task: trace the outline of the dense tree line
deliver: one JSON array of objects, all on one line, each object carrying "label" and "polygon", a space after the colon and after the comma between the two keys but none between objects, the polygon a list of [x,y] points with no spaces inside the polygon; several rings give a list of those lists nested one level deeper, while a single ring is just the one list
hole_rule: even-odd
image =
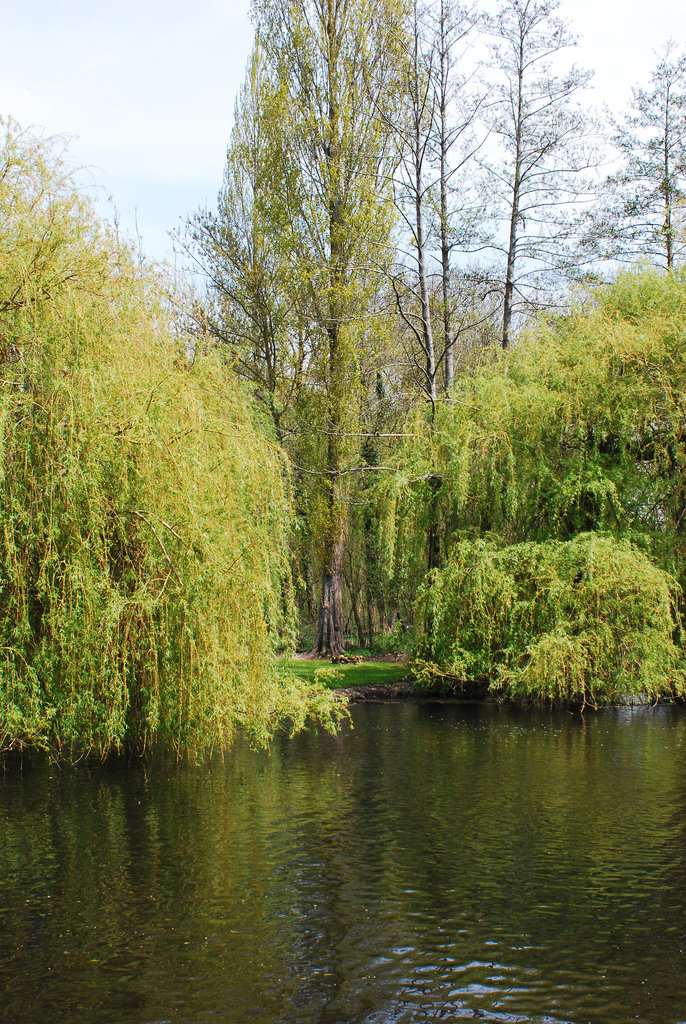
[{"label": "dense tree line", "polygon": [[319,656],[341,656],[352,634],[361,648],[411,651],[417,677],[430,685],[491,686],[502,694],[596,704],[625,695],[683,694],[682,588],[686,582],[686,375],[684,239],[686,59],[668,45],[652,75],[606,132],[616,163],[605,181],[596,169],[602,128],[582,100],[590,76],[568,60],[574,40],[555,0],[502,0],[495,15],[442,0],[254,0],[255,44],[238,101],[219,204],[190,218],[184,244],[206,274],[206,289],[192,296],[145,267],[94,215],[55,146],[4,122],[0,174],[0,489],[0,747],[144,749],[162,738],[181,748],[225,743],[238,727],[263,740],[283,721],[333,723],[338,705],[320,688],[301,685],[276,657],[297,643]]},{"label": "dense tree line", "polygon": [[335,708],[325,695],[279,673],[274,655],[290,620],[290,492],[282,455],[258,425],[239,382],[221,364],[210,345],[183,335],[172,314],[172,297],[163,278],[137,264],[128,248],[96,220],[89,202],[77,188],[59,146],[4,121],[0,171],[0,751],[29,745],[53,752],[147,748],[160,739],[182,750],[226,743],[238,727],[263,740],[287,717],[297,724],[311,713],[329,723]]},{"label": "dense tree line", "polygon": [[[293,470],[298,530],[293,552],[302,634],[319,654],[340,654],[352,629],[363,647],[406,631],[422,651],[441,620],[432,603],[461,543],[488,536],[495,544],[564,543],[599,532],[648,546],[658,569],[683,579],[680,545],[662,498],[626,532],[627,508],[641,506],[641,485],[659,480],[678,507],[680,490],[680,437],[657,455],[654,436],[637,446],[637,432],[667,385],[660,375],[652,394],[645,379],[631,429],[608,421],[609,380],[629,381],[621,359],[602,388],[592,386],[615,357],[596,346],[575,350],[576,340],[623,289],[657,303],[671,323],[670,302],[649,272],[595,299],[574,299],[575,289],[613,277],[626,260],[668,268],[679,292],[683,237],[678,221],[684,186],[684,59],[668,44],[646,88],[635,90],[627,113],[615,112],[607,128],[584,100],[591,73],[573,65],[574,37],[555,0],[503,0],[494,14],[446,0],[264,0],[254,5],[255,48],[236,116],[218,209],[200,211],[190,222],[186,242],[210,277],[205,319],[231,361],[268,409]],[[527,358],[534,374],[562,375],[572,359],[581,363],[551,395],[565,407],[586,393],[591,403],[580,422],[587,433],[574,442],[575,426],[536,403],[518,420],[510,405],[527,391],[517,374]],[[518,439],[529,430],[529,419],[542,433],[532,441],[535,469]],[[661,328],[646,312],[644,345],[654,345]],[[660,576],[673,615],[678,619],[676,591]],[[540,492],[546,484],[561,504],[549,507]],[[614,467],[584,482],[591,465]],[[616,168],[604,181],[598,169],[601,159]],[[473,677],[456,663],[449,675]],[[599,551],[590,540],[574,551]],[[624,492],[614,477],[632,477]],[[541,507],[524,510],[536,494]],[[587,426],[597,415],[603,428]]]}]

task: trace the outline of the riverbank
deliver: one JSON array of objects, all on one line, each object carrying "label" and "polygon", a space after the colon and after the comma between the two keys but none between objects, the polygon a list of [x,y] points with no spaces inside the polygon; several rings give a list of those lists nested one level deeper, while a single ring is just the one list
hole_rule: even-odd
[{"label": "riverbank", "polygon": [[420,695],[416,689],[412,680],[408,679],[383,684],[363,683],[342,687],[336,687],[337,692],[345,696],[350,703],[366,701],[387,701],[409,699],[417,699]]},{"label": "riverbank", "polygon": [[357,663],[341,664],[334,664],[326,660],[298,656],[286,663],[293,674],[304,681],[311,682],[317,677],[330,689],[334,689],[347,695],[353,691],[360,694],[382,689],[410,694],[412,687],[411,675],[407,660],[365,660]]},{"label": "riverbank", "polygon": [[441,689],[434,691],[416,687],[407,659],[401,656],[385,656],[356,663],[333,664],[325,660],[312,658],[306,655],[300,655],[288,663],[290,670],[303,681],[313,681],[315,676],[329,688],[346,697],[349,703],[384,701],[453,699],[460,700],[486,699],[488,695],[487,687],[470,687],[458,696]]},{"label": "riverbank", "polygon": [[[532,695],[526,700],[492,692],[487,683],[470,683],[448,688],[437,685],[435,689],[416,685],[407,658],[400,656],[389,656],[348,664],[336,664],[306,655],[296,655],[295,659],[284,662],[297,677],[307,682],[314,682],[315,675],[328,689],[333,690],[345,697],[349,703],[401,701],[405,700],[458,703],[504,703],[524,707],[541,704],[580,711],[609,707],[648,706],[658,703],[648,695],[617,695],[614,700],[598,704],[577,702],[553,701],[544,694]],[[684,703],[679,697],[666,697],[661,702]]]}]

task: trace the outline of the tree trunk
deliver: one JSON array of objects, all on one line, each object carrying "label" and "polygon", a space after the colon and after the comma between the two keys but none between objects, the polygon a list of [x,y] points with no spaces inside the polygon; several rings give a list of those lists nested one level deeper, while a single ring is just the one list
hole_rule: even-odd
[{"label": "tree trunk", "polygon": [[423,180],[423,172],[427,143],[425,131],[431,131],[423,123],[426,100],[420,80],[420,33],[416,1],[413,6],[413,55],[412,78],[413,129],[412,144],[412,168],[413,176],[412,187],[415,211],[415,240],[417,252],[417,264],[421,311],[421,344],[424,351],[425,363],[426,390],[434,411],[436,400],[436,363],[432,327],[426,252],[427,247],[424,222],[424,205],[426,201]]},{"label": "tree trunk", "polygon": [[417,170],[417,193],[415,198],[416,238],[418,271],[420,291],[421,314],[425,361],[426,389],[433,408],[436,402],[436,368],[428,284],[426,266],[426,245],[423,218],[421,183],[421,172],[418,165]]},{"label": "tree trunk", "polygon": [[375,635],[374,630],[374,624],[373,605],[370,587],[367,583],[367,599],[366,603],[367,617],[368,641],[368,645],[370,653],[373,651]]},{"label": "tree trunk", "polygon": [[510,228],[504,296],[502,346],[506,350],[510,343],[510,335],[514,294],[514,277],[517,252],[520,209],[521,186],[523,113],[524,42],[524,38],[520,34],[517,94],[517,109],[515,119],[515,149],[514,172]]},{"label": "tree trunk", "polygon": [[669,156],[670,131],[669,116],[670,91],[668,86],[666,93],[665,110],[664,145],[664,199],[665,211],[664,232],[666,245],[667,267],[670,271],[673,267],[673,233],[671,213],[672,200],[671,191],[671,176]]},{"label": "tree trunk", "polygon": [[508,252],[505,285],[504,294],[502,344],[503,349],[508,349],[510,342],[512,312],[514,289],[514,272],[516,249],[516,238],[518,211],[513,204],[511,223],[510,240]]},{"label": "tree trunk", "polygon": [[417,194],[415,200],[416,232],[417,257],[420,293],[422,328],[424,345],[426,384],[427,393],[434,409],[436,401],[436,369],[429,296],[429,291],[426,267],[426,244],[424,230],[421,190],[421,172],[417,169]]},{"label": "tree trunk", "polygon": [[357,630],[360,648],[364,648],[365,644],[365,636],[364,627],[360,610],[358,603],[358,598],[361,594],[361,590],[355,587],[355,569],[351,552],[348,550],[349,575],[346,579],[350,596],[351,612]]},{"label": "tree trunk", "polygon": [[343,408],[348,392],[344,347],[341,331],[344,278],[343,238],[345,233],[341,179],[343,162],[340,133],[340,110],[338,90],[339,40],[337,36],[337,13],[334,0],[327,0],[326,32],[328,47],[328,117],[329,137],[325,155],[328,174],[330,178],[328,238],[329,245],[328,280],[329,295],[327,388],[328,408],[327,424],[329,433],[327,460],[327,472],[329,476],[329,504],[324,546],[324,563],[317,635],[313,653],[320,657],[335,657],[344,654],[344,637],[342,604],[343,562],[345,543],[346,512],[340,496],[340,473],[342,466],[342,424]]},{"label": "tree trunk", "polygon": [[427,567],[429,571],[440,567],[441,560],[440,553],[440,526],[438,518],[438,493],[440,489],[442,481],[439,476],[433,475],[429,481],[431,492],[430,506],[429,510],[430,518],[428,536]]},{"label": "tree trunk", "polygon": [[447,16],[444,0],[441,1],[439,31],[440,35],[440,90],[439,105],[440,127],[440,218],[443,324],[445,362],[445,389],[449,391],[454,379],[454,350],[453,346],[450,301],[450,250],[448,226],[448,138],[447,117],[449,58],[446,22]]},{"label": "tree trunk", "polygon": [[333,545],[330,560],[326,563],[322,573],[322,588],[317,633],[313,654],[318,657],[333,657],[343,655],[345,647],[344,642],[342,600],[342,591],[344,540],[342,532]]}]

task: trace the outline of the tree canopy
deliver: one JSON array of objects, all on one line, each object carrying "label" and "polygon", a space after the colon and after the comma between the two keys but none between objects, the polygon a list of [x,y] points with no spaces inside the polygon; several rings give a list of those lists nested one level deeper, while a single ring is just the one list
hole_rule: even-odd
[{"label": "tree canopy", "polygon": [[333,706],[328,697],[280,677],[273,654],[288,628],[290,609],[288,543],[291,521],[288,473],[278,449],[257,430],[246,396],[210,347],[177,332],[161,276],[137,266],[130,252],[98,223],[55,146],[7,122],[0,157],[0,365],[0,481],[3,513],[0,547],[0,747],[32,744],[53,750],[145,748],[161,737],[180,749],[226,743],[238,726],[260,740],[288,717],[300,724],[311,710],[329,721]]},{"label": "tree canopy", "polygon": [[[532,326],[510,355],[494,355],[458,381],[429,432],[407,439],[397,475],[379,502],[392,517],[387,529],[392,542],[389,565],[408,615],[417,589],[423,593],[418,630],[418,652],[441,672],[471,679],[505,680],[514,691],[534,690],[534,675],[540,692],[596,701],[611,697],[622,678],[625,692],[683,692],[683,652],[680,640],[682,588],[686,580],[684,537],[686,511],[683,395],[686,387],[686,282],[682,274],[626,273],[565,315]],[[439,476],[444,568],[426,579],[422,568],[423,534],[435,514],[435,498],[426,481]],[[554,667],[553,639],[568,657],[585,667],[572,685],[566,674],[576,670]],[[548,659],[548,684],[544,678],[536,644]]]},{"label": "tree canopy", "polygon": [[613,117],[616,167],[595,197],[588,178],[596,120],[582,102],[589,74],[563,62],[574,38],[556,0],[503,0],[492,14],[444,0],[254,0],[255,43],[236,111],[218,203],[191,216],[185,243],[206,283],[193,287],[146,265],[96,217],[58,145],[3,121],[0,183],[0,747],[34,744],[51,750],[147,748],[160,738],[182,749],[226,744],[238,728],[263,741],[284,721],[334,724],[340,705],[321,688],[301,684],[276,655],[300,648],[340,659],[354,629],[360,647],[409,651],[420,680],[431,685],[488,686],[501,696],[542,696],[588,705],[627,696],[684,695],[683,589],[686,584],[686,279],[682,270],[684,58],[669,46],[648,87],[634,91],[632,112]]},{"label": "tree canopy", "polygon": [[[504,0],[491,12],[441,0],[422,3],[399,0],[260,0],[254,4],[255,48],[239,103],[218,208],[193,219],[190,243],[209,275],[204,320],[254,394],[269,410],[282,448],[291,462],[297,529],[292,549],[300,643],[320,655],[339,654],[354,630],[360,645],[399,644],[431,662],[424,648],[442,620],[431,601],[448,585],[459,545],[489,543],[537,566],[558,557],[556,545],[571,544],[564,565],[584,560],[582,537],[626,569],[644,556],[661,580],[673,617],[676,652],[684,571],[680,356],[674,350],[684,282],[677,273],[682,60],[672,47],[656,70],[650,88],[634,92],[642,132],[631,142],[631,116],[614,138],[623,203],[621,217],[605,218],[608,190],[592,186],[599,120],[584,102],[590,73],[571,64],[574,36],[558,2]],[[646,267],[596,294],[575,289],[581,276],[612,280],[621,262],[647,256],[661,268],[661,245],[668,245],[666,278]],[[654,246],[645,246],[646,208],[638,193],[650,202]],[[661,679],[666,681],[679,659],[673,651]],[[555,691],[584,701],[585,688]],[[592,700],[611,691],[594,683]]]}]

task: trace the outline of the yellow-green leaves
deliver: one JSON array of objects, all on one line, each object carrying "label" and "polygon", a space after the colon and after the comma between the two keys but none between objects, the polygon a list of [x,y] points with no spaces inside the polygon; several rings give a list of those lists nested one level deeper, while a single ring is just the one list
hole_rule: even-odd
[{"label": "yellow-green leaves", "polygon": [[143,749],[159,738],[183,750],[225,744],[238,727],[262,741],[287,717],[301,723],[311,709],[326,717],[332,711],[321,694],[281,679],[273,654],[289,615],[288,539],[291,527],[290,497],[282,458],[257,430],[244,395],[207,340],[182,336],[171,318],[164,279],[136,265],[130,253],[100,226],[48,145],[8,127],[0,155],[5,171],[0,202],[0,336],[3,340],[0,380],[1,467],[0,578],[0,747],[33,743],[54,750],[92,748],[102,753],[128,744]]},{"label": "yellow-green leaves", "polygon": [[482,682],[501,695],[535,699],[542,698],[595,705],[629,696],[647,697],[686,692],[683,650],[674,643],[679,592],[673,580],[628,542],[584,532],[568,542],[552,541],[503,546],[491,541],[461,542],[454,547],[448,565],[425,582],[420,598],[427,629],[418,647],[424,678],[447,677],[459,684]]},{"label": "yellow-green leaves", "polygon": [[[421,657],[438,671],[465,679],[485,678],[512,692],[591,700],[608,699],[621,691],[655,693],[682,688],[675,667],[681,655],[671,647],[671,632],[680,628],[680,590],[670,591],[672,577],[683,587],[686,574],[686,281],[680,273],[641,272],[623,275],[565,316],[532,325],[511,353],[494,355],[471,373],[458,377],[446,402],[438,403],[431,443],[416,430],[401,456],[401,472],[393,482],[396,528],[391,579],[407,608],[423,580],[422,559],[431,510],[430,478],[439,479],[437,514],[446,569],[424,583],[427,639],[419,641]],[[534,581],[558,564],[568,567],[558,583],[566,592],[567,612],[552,614],[553,592],[542,577],[537,592]],[[595,598],[575,584],[575,571],[586,573],[582,559],[591,559],[596,586],[608,585],[597,601],[599,619],[591,619]],[[604,575],[598,567],[598,551],[605,561]],[[545,622],[535,617],[546,607]],[[626,589],[626,603],[617,596]]]}]

